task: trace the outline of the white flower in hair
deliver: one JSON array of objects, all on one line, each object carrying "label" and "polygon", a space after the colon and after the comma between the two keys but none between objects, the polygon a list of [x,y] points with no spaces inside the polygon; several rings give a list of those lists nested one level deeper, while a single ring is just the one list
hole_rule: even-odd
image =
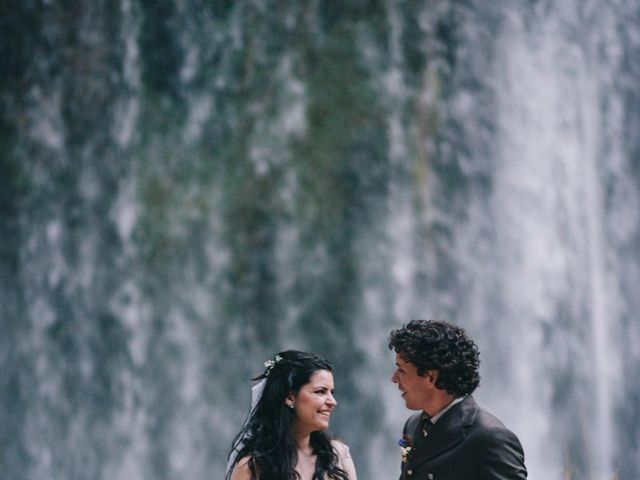
[{"label": "white flower in hair", "polygon": [[267,370],[266,369],[265,375],[268,376],[273,367],[282,360],[282,356],[276,355],[272,360],[268,360],[264,362],[264,365]]}]

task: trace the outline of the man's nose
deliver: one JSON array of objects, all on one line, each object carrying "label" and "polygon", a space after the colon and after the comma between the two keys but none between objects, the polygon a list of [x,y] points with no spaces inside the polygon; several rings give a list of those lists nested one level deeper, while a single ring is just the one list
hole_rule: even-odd
[{"label": "man's nose", "polygon": [[393,376],[392,374],[391,381],[394,383],[398,383],[397,378],[397,372],[394,371]]}]

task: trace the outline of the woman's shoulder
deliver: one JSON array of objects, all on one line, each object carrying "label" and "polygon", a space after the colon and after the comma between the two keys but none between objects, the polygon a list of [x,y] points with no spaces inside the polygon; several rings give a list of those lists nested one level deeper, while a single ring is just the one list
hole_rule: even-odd
[{"label": "woman's shoulder", "polygon": [[333,439],[332,441],[331,439],[331,444],[335,452],[337,453],[340,458],[350,458],[350,454],[348,445],[342,441],[338,439]]},{"label": "woman's shoulder", "polygon": [[251,480],[252,474],[250,464],[252,457],[250,456],[245,456],[240,459],[236,464],[232,473],[231,480]]},{"label": "woman's shoulder", "polygon": [[331,443],[334,450],[338,458],[338,463],[340,467],[345,471],[349,480],[357,480],[357,477],[354,463],[351,457],[348,445],[340,440],[332,440]]}]

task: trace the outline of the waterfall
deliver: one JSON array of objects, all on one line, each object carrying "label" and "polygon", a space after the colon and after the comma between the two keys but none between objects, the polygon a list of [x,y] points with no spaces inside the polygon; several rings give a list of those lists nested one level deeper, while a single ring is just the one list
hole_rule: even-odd
[{"label": "waterfall", "polygon": [[296,348],[315,351],[334,361],[338,403],[331,430],[349,443],[361,478],[393,478],[400,470],[396,441],[407,413],[391,381],[393,356],[385,344],[389,331],[414,318],[448,319],[465,327],[481,348],[481,384],[475,397],[514,430],[522,441],[531,478],[621,480],[640,477],[640,322],[640,214],[640,26],[640,8],[629,0],[512,1],[330,2],[123,0],[82,2],[24,1],[7,14],[0,53],[6,72],[0,80],[0,185],[2,241],[0,249],[0,468],[10,479],[221,478],[229,446],[247,411],[251,378],[277,349]]}]

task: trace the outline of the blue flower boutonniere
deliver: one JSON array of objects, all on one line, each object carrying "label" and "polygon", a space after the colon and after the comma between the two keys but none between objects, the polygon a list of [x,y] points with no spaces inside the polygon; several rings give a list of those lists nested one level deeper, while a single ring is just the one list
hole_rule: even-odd
[{"label": "blue flower boutonniere", "polygon": [[405,435],[402,436],[404,437],[398,440],[398,444],[400,447],[401,454],[403,463],[407,462],[412,450],[412,447],[410,439]]}]

